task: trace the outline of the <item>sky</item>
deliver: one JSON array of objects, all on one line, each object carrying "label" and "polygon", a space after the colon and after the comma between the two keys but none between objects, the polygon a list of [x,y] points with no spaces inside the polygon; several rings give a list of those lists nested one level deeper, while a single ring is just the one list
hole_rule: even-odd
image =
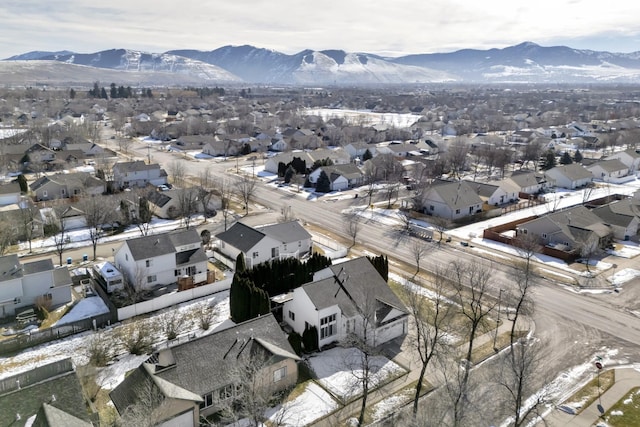
[{"label": "sky", "polygon": [[599,0],[541,0],[533,2],[496,0],[477,2],[465,0],[435,0],[418,2],[413,0],[330,0],[315,3],[308,0],[279,0],[275,2],[260,0],[219,1],[183,0],[176,2],[149,0],[111,0],[107,2],[90,2],[82,0],[1,0],[0,5],[0,59],[36,50],[49,51],[69,50],[80,53],[90,53],[113,48],[124,48],[156,53],[174,49],[192,49],[208,51],[227,45],[251,45],[290,54],[305,50],[341,49],[351,52],[364,52],[393,57],[416,53],[450,52],[466,48],[479,49],[502,48],[529,41],[545,46],[568,46],[573,48],[625,52],[640,51],[640,4],[631,1],[604,3]]}]

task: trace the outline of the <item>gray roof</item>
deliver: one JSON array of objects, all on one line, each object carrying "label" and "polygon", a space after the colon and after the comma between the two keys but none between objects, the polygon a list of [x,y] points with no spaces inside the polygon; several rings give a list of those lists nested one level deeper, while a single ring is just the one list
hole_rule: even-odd
[{"label": "gray roof", "polygon": [[299,360],[273,315],[268,314],[210,334],[170,348],[161,350],[130,375],[110,393],[111,398],[120,413],[135,401],[135,396],[132,392],[136,383],[143,381],[147,373],[160,380],[155,383],[166,395],[171,389],[169,385],[173,386],[173,391],[179,390],[183,394],[187,392],[192,395],[201,396],[232,383],[233,371],[239,357],[260,350],[265,352],[273,363],[288,358]]},{"label": "gray roof", "polygon": [[128,246],[135,261],[136,260],[147,259],[175,252],[175,248],[171,241],[167,237],[166,232],[165,234],[155,235],[150,235],[127,240],[124,244]]},{"label": "gray roof", "polygon": [[495,193],[495,191],[499,189],[498,185],[477,182],[473,182],[471,185],[475,188],[476,192],[480,197],[489,198]]},{"label": "gray roof", "polygon": [[[65,417],[65,419],[76,419],[88,422],[84,424],[76,424],[52,423],[64,417],[53,414],[50,418],[42,419],[39,414],[37,423],[32,425],[64,427],[86,426],[90,419],[79,381],[73,369],[58,374],[52,377],[47,377],[52,369],[48,364],[3,380],[8,384],[13,386],[19,378],[21,389],[16,389],[11,387],[3,388],[6,392],[0,393],[0,426],[25,426],[28,418],[41,412],[44,403],[57,409],[56,414],[63,412],[73,418]],[[22,421],[16,422],[16,416],[19,412]],[[29,377],[37,378],[37,381],[28,381]]]},{"label": "gray roof", "polygon": [[618,159],[611,159],[609,160],[602,160],[597,162],[593,164],[588,167],[589,170],[595,166],[599,166],[603,169],[608,172],[615,172],[623,170],[629,168]]},{"label": "gray roof", "polygon": [[160,169],[160,165],[156,163],[152,164],[148,164],[143,161],[139,160],[138,161],[126,162],[119,162],[115,164],[112,169],[120,173],[133,172],[143,171],[148,170]]},{"label": "gray roof", "polygon": [[201,239],[196,229],[194,228],[190,228],[185,230],[175,231],[167,234],[167,236],[175,247],[196,243],[200,243]]},{"label": "gray roof", "polygon": [[177,231],[154,235],[150,235],[127,240],[124,244],[127,244],[135,260],[146,259],[177,252],[175,247],[195,243],[199,243],[201,240],[195,228]]},{"label": "gray roof", "polygon": [[541,176],[531,171],[516,171],[508,178],[516,184],[521,188],[529,187],[539,185],[544,178]]},{"label": "gray roof", "polygon": [[183,266],[181,265],[196,263],[206,261],[208,259],[205,253],[202,248],[194,249],[177,253],[176,254],[176,266]]},{"label": "gray roof", "polygon": [[13,254],[0,257],[0,282],[5,281],[11,280],[23,277],[23,271],[22,266],[16,254]]},{"label": "gray roof", "polygon": [[386,306],[392,307],[406,313],[406,308],[377,271],[371,262],[365,257],[360,257],[345,262],[330,266],[315,275],[323,278],[331,273],[330,277],[308,283],[302,286],[316,308],[321,309],[337,305],[346,317],[356,316],[358,309],[365,306],[367,296],[374,296],[376,300]]},{"label": "gray roof", "polygon": [[103,181],[85,172],[74,172],[72,173],[59,173],[54,175],[44,176],[30,184],[30,190],[35,191],[47,184],[51,182],[64,186],[73,185],[82,185],[88,187],[95,187],[104,185]]},{"label": "gray roof", "polygon": [[455,181],[451,182],[447,181],[440,181],[433,184],[432,189],[438,194],[450,209],[457,209],[466,208],[470,206],[482,204],[483,202],[469,182],[463,180],[461,181]]},{"label": "gray roof", "polygon": [[66,286],[72,284],[72,279],[68,269],[66,266],[62,266],[53,270],[54,283],[52,284],[56,287]]},{"label": "gray roof", "polygon": [[37,414],[36,419],[32,425],[32,427],[90,427],[94,425],[90,422],[86,421],[76,417],[56,407],[46,403],[44,403]]},{"label": "gray roof", "polygon": [[[170,191],[150,191],[147,196],[148,201],[161,208],[163,207],[172,200],[171,196],[167,194],[164,194]],[[171,192],[175,190],[170,190]]]},{"label": "gray roof", "polygon": [[0,194],[9,194],[20,193],[21,191],[19,183],[15,182],[11,182],[6,184],[0,185]]},{"label": "gray roof", "polygon": [[243,252],[246,252],[255,246],[258,242],[264,238],[265,234],[262,232],[240,222],[237,222],[227,230],[216,235],[218,239],[227,244],[238,249]]},{"label": "gray roof", "polygon": [[626,227],[633,221],[633,219],[640,216],[640,203],[631,199],[625,199],[594,208],[592,212],[600,218],[604,222],[611,225]]},{"label": "gray roof", "polygon": [[287,222],[257,227],[257,230],[278,241],[283,243],[299,241],[307,239],[311,239],[311,235],[302,227],[299,222],[294,220]]},{"label": "gray roof", "polygon": [[37,261],[27,262],[23,264],[24,274],[33,274],[53,270],[54,268],[53,264],[52,259],[48,259],[38,260]]},{"label": "gray roof", "polygon": [[557,166],[551,169],[551,171],[559,171],[563,175],[572,181],[575,181],[585,179],[592,178],[592,175],[590,171],[581,165],[576,163],[572,163],[572,164]]}]

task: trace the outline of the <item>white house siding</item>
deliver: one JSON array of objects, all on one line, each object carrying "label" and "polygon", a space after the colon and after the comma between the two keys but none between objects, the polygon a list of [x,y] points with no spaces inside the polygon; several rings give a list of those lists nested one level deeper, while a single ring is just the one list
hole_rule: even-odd
[{"label": "white house siding", "polygon": [[407,317],[405,316],[394,321],[384,325],[376,329],[376,341],[374,345],[379,345],[389,341],[399,336],[406,334],[408,326],[407,323]]},{"label": "white house siding", "polygon": [[343,176],[338,176],[335,180],[331,182],[331,190],[334,191],[340,191],[345,190],[349,188],[349,183],[347,179]]},{"label": "white house siding", "polygon": [[51,306],[56,307],[71,301],[71,285],[65,286],[52,287],[53,281],[53,271],[49,270],[44,272],[24,276],[22,280],[22,284],[24,295],[22,299],[22,305],[26,306],[35,304],[38,298],[51,294]]},{"label": "white house siding", "polygon": [[69,217],[63,218],[63,225],[66,231],[67,230],[72,230],[82,228],[86,228],[87,226],[87,222],[85,217],[83,216],[72,216],[74,217]]},{"label": "white house siding", "polygon": [[[171,253],[151,258],[151,264],[148,268],[146,265],[146,259],[138,260],[134,260],[127,245],[123,245],[117,253],[115,258],[116,266],[123,274],[124,277],[133,285],[138,285],[145,289],[148,289],[159,284],[168,284],[176,282],[175,271],[175,253]],[[147,277],[155,275],[155,280],[148,281]],[[135,282],[139,279],[140,283]]]},{"label": "white house siding", "polygon": [[[283,320],[296,332],[300,334],[304,332],[306,323],[313,325],[317,325],[319,321],[318,315],[313,304],[302,287],[300,287],[293,290],[293,299],[286,302],[283,306]],[[291,318],[290,313],[293,313],[294,320]]]},{"label": "white house siding", "polygon": [[3,194],[5,195],[0,195],[0,206],[4,206],[18,203],[20,200],[20,195],[18,194]]},{"label": "white house siding", "polygon": [[[13,316],[15,312],[16,307],[20,307],[29,304],[21,302],[24,299],[22,287],[22,282],[20,278],[0,282],[0,317]],[[20,298],[20,304],[15,304],[15,298]]]},{"label": "white house siding", "polygon": [[252,249],[245,254],[245,259],[247,267],[251,268],[256,265],[265,262],[272,260],[272,248],[276,248],[281,249],[281,244],[272,238],[266,236],[258,242]]}]

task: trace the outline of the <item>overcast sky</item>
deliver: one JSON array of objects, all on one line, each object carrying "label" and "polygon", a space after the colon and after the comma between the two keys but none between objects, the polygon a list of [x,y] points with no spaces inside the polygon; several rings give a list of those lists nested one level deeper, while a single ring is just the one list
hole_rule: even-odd
[{"label": "overcast sky", "polygon": [[154,52],[162,52],[173,49],[213,50],[226,45],[252,45],[291,54],[304,49],[341,49],[352,52],[363,52],[394,56],[416,53],[449,52],[465,48],[481,49],[502,48],[530,40],[543,46],[563,45],[575,48],[621,52],[640,52],[640,2],[630,1],[572,0],[482,0],[323,0],[319,1],[299,0],[108,0],[101,2],[82,0],[0,0],[0,59],[35,50],[55,51],[60,50],[89,53],[112,48],[124,48]]}]

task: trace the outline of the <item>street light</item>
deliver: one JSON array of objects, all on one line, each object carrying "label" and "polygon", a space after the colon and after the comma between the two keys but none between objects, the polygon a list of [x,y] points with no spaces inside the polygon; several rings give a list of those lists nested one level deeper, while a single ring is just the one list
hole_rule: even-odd
[{"label": "street light", "polygon": [[498,352],[497,344],[497,340],[498,330],[500,322],[501,301],[502,294],[504,290],[502,287],[499,291],[498,306],[498,311],[496,323],[496,327],[494,337],[494,341],[493,346],[494,352]]}]

